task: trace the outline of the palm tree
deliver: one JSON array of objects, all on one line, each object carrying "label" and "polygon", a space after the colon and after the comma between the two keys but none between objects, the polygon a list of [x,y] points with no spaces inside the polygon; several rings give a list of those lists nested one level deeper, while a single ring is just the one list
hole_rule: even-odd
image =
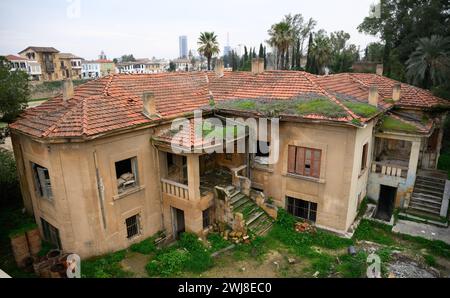
[{"label": "palm tree", "polygon": [[202,32],[198,40],[198,46],[199,44],[198,52],[202,55],[207,58],[207,62],[208,70],[211,70],[211,62],[212,56],[220,52],[219,45],[218,40],[217,42],[217,37],[214,32]]},{"label": "palm tree", "polygon": [[450,70],[450,38],[437,35],[433,35],[429,38],[422,38],[417,41],[418,45],[415,51],[414,51],[406,62],[406,75],[409,81],[414,84],[425,88],[429,88],[433,86],[437,86],[445,81]]},{"label": "palm tree", "polygon": [[311,68],[315,70],[314,72],[318,74],[323,74],[325,67],[329,65],[332,57],[332,46],[329,38],[323,30],[319,30],[319,31],[316,35],[310,48],[311,62],[312,63]]},{"label": "palm tree", "polygon": [[288,51],[291,44],[293,40],[292,28],[291,23],[284,21],[274,24],[268,32],[270,38],[268,41],[269,44],[277,49],[277,64],[278,68],[285,69],[287,68],[288,60]]}]

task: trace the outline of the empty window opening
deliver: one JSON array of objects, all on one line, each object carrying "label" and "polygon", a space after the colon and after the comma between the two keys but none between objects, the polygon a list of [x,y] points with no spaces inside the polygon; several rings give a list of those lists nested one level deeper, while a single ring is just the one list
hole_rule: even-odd
[{"label": "empty window opening", "polygon": [[368,143],[366,143],[363,147],[362,154],[361,167],[361,171],[365,170],[367,167],[368,148]]},{"label": "empty window opening", "polygon": [[119,193],[122,193],[131,188],[135,188],[138,184],[137,177],[137,158],[135,157],[116,162],[115,165],[116,175],[117,181],[117,185]]},{"label": "empty window opening", "polygon": [[212,208],[208,208],[202,212],[203,218],[203,228],[205,229],[212,225]]},{"label": "empty window opening", "polygon": [[59,249],[62,249],[61,240],[60,242],[59,230],[47,222],[45,219],[41,218],[41,222],[42,226],[44,239],[50,243],[54,245]]},{"label": "empty window opening", "polygon": [[287,212],[297,217],[314,222],[316,221],[317,209],[317,203],[302,200],[289,197],[287,197]]},{"label": "empty window opening", "polygon": [[48,169],[37,164],[33,163],[32,164],[32,168],[33,176],[35,183],[35,190],[38,195],[43,198],[45,198],[51,200],[53,196],[51,183]]},{"label": "empty window opening", "polygon": [[138,215],[134,215],[134,216],[127,218],[126,220],[127,238],[129,239],[139,234],[139,217]]}]

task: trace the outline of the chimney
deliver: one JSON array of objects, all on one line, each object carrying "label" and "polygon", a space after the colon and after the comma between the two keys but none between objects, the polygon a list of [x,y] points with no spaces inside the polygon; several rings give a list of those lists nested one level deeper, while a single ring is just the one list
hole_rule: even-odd
[{"label": "chimney", "polygon": [[64,79],[63,90],[63,101],[66,101],[74,96],[74,88],[73,83],[71,79],[66,79],[65,81]]},{"label": "chimney", "polygon": [[262,58],[252,58],[252,64],[251,68],[252,74],[259,74],[264,72],[264,59]]},{"label": "chimney", "polygon": [[370,105],[372,105],[376,107],[378,106],[378,88],[375,86],[371,86],[369,90],[369,97],[368,101]]},{"label": "chimney", "polygon": [[156,101],[154,95],[154,93],[150,92],[146,92],[142,94],[143,106],[143,114],[148,117],[151,117],[156,115],[157,114],[156,109]]},{"label": "chimney", "polygon": [[383,69],[383,64],[377,64],[376,67],[376,74],[382,76],[383,76],[383,72],[384,68]]},{"label": "chimney", "polygon": [[222,77],[224,74],[224,63],[222,59],[217,59],[216,62],[215,69],[215,73],[217,77]]},{"label": "chimney", "polygon": [[398,83],[394,85],[393,89],[393,93],[392,98],[394,102],[398,102],[400,100],[401,94],[401,85],[402,84]]}]

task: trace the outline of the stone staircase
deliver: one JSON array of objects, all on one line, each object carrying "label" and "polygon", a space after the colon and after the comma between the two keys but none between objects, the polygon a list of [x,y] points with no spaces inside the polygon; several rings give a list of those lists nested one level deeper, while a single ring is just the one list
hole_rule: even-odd
[{"label": "stone staircase", "polygon": [[416,178],[416,181],[412,195],[407,212],[407,213],[414,214],[419,216],[423,215],[437,218],[442,216],[441,211],[443,202],[446,179],[446,175],[440,175],[440,172],[429,172],[425,173],[419,173]]},{"label": "stone staircase", "polygon": [[230,208],[232,213],[239,213],[243,214],[244,219],[247,230],[255,234],[260,236],[264,235],[269,231],[275,221],[249,197],[241,192],[237,190],[230,195]]}]

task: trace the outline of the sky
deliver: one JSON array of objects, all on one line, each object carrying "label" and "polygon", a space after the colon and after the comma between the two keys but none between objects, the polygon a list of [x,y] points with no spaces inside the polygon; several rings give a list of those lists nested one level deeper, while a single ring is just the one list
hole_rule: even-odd
[{"label": "sky", "polygon": [[199,33],[203,31],[214,31],[218,36],[222,51],[227,42],[228,33],[231,47],[235,48],[239,45],[257,46],[268,39],[267,32],[271,25],[279,21],[288,13],[301,13],[306,20],[311,17],[318,22],[316,29],[324,29],[328,32],[343,30],[351,34],[351,42],[363,48],[368,44],[379,39],[358,32],[357,27],[369,13],[370,6],[376,0],[227,0],[223,1],[187,0],[182,1],[168,0],[43,0],[37,1],[27,0],[0,0],[0,55],[15,54],[29,46],[52,46],[62,52],[70,52],[86,59],[97,58],[102,49],[109,58],[119,57],[124,54],[132,54],[137,58],[176,58],[179,52],[178,37],[185,34],[188,38],[188,48],[196,50]]}]

